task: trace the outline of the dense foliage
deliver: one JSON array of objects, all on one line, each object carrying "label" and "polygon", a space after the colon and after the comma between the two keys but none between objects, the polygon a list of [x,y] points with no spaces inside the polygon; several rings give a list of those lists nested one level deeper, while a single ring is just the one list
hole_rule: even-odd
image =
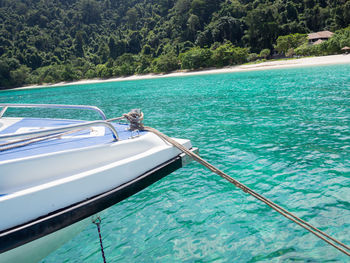
[{"label": "dense foliage", "polygon": [[[241,63],[261,57],[268,57],[276,42],[276,49],[284,54],[292,52],[302,55],[335,53],[340,51],[340,42],[347,43],[350,29],[344,29],[336,35],[333,45],[327,44],[312,49],[308,46],[298,47],[302,40],[296,33],[302,34],[322,30],[335,31],[347,27],[350,23],[350,1],[344,0],[167,0],[131,0],[127,1],[117,0],[0,0],[0,87],[12,87],[32,83],[47,83],[85,78],[104,78],[153,72],[167,72],[178,69],[191,69],[214,66],[219,67]],[[283,44],[284,38],[277,37],[293,34],[291,39],[298,38],[290,46]]]}]

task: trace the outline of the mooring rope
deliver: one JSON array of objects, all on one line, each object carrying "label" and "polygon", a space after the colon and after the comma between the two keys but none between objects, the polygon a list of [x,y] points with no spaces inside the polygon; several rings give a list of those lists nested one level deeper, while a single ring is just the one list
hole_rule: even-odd
[{"label": "mooring rope", "polygon": [[[141,130],[152,132],[167,142],[171,144],[190,157],[224,179],[235,185],[237,187],[257,199],[261,201],[285,217],[307,230],[319,238],[348,256],[350,256],[350,247],[341,242],[308,223],[287,210],[261,195],[256,192],[225,173],[206,161],[202,158],[179,143],[154,128],[144,126],[142,123],[144,116],[142,112],[138,110],[133,110],[123,116],[106,120],[108,122],[124,119],[127,119],[130,123],[130,130]],[[6,143],[0,145],[0,152],[10,149],[25,146],[37,142],[50,139],[58,138],[64,135],[79,131],[75,130],[47,136],[41,136],[24,139]],[[94,222],[97,226],[100,240],[101,250],[102,256],[105,263],[106,261],[104,253],[100,228],[101,219],[97,218]],[[16,145],[10,145],[12,144],[18,144]]]},{"label": "mooring rope", "polygon": [[102,237],[100,227],[101,222],[101,218],[99,217],[97,217],[97,218],[93,220],[93,222],[97,227],[98,232],[99,236],[100,243],[100,247],[103,260],[104,263],[106,263],[106,257],[105,259],[104,249],[102,241]]},{"label": "mooring rope", "polygon": [[288,219],[292,221],[310,232],[319,238],[348,256],[350,256],[350,247],[341,242],[308,223],[287,210],[278,205],[270,200],[264,197],[240,182],[225,173],[206,161],[202,158],[179,143],[173,139],[169,137],[157,130],[153,128],[142,125],[143,115],[139,110],[134,110],[127,114],[122,115],[133,124],[129,126],[131,130],[137,129],[151,132],[155,134],[167,142],[171,144],[189,156],[194,160],[201,164],[224,179],[235,185],[235,186],[259,200],[263,202],[276,211]]}]

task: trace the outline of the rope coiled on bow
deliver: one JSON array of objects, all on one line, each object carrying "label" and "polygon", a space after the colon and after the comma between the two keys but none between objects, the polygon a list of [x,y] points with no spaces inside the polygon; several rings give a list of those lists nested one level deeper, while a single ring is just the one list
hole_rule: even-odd
[{"label": "rope coiled on bow", "polygon": [[144,118],[144,116],[143,111],[142,113],[140,109],[134,109],[129,112],[130,113],[124,114],[123,113],[123,117],[127,119],[130,123],[130,130],[132,131],[136,130],[140,130],[140,131],[144,129],[142,122]]}]

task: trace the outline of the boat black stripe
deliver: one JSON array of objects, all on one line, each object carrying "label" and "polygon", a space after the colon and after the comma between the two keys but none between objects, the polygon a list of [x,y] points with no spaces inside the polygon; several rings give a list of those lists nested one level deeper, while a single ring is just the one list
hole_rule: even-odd
[{"label": "boat black stripe", "polygon": [[140,191],[178,169],[182,167],[182,161],[180,155],[154,168],[131,181],[109,191],[73,205],[56,211],[32,221],[19,226],[6,230],[0,232],[0,254],[5,252],[52,233],[73,224],[97,213],[119,202]]}]

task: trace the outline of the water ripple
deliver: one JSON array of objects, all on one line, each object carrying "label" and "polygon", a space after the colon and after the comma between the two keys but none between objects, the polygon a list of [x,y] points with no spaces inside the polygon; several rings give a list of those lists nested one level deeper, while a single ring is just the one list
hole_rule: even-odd
[{"label": "water ripple", "polygon": [[[142,108],[145,113],[147,125],[155,127],[171,136],[190,138],[204,158],[239,180],[349,245],[350,235],[350,65],[249,72],[230,74],[169,78],[56,88],[1,92],[0,102],[91,104],[101,107],[109,116],[126,112],[133,108]],[[217,176],[195,164],[191,164],[141,192],[114,206],[103,213],[102,232],[108,262],[346,262],[346,258],[334,249],[247,195]],[[91,225],[81,234],[48,257],[42,262],[101,262],[98,239],[95,227]],[[77,113],[74,117],[79,118],[82,113]]]}]

